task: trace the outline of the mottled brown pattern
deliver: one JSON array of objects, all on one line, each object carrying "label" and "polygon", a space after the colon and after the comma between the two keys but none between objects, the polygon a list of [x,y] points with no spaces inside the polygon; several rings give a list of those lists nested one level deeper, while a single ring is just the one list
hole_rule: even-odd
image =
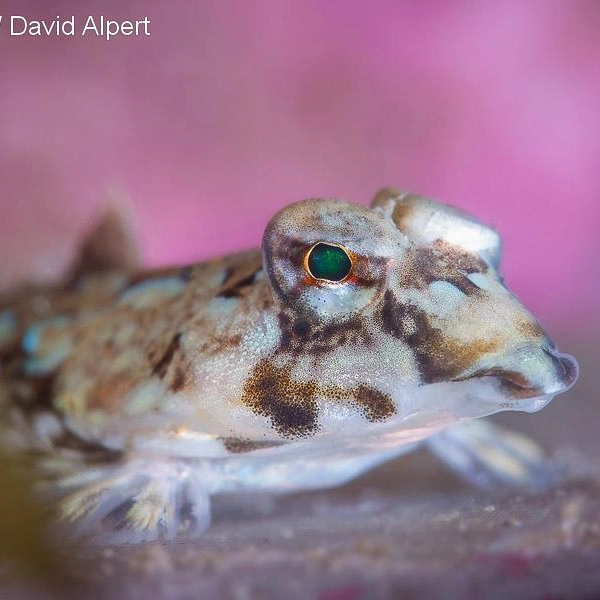
[{"label": "mottled brown pattern", "polygon": [[474,273],[486,273],[489,268],[486,262],[474,254],[469,253],[442,240],[437,240],[430,246],[418,246],[413,248],[408,252],[399,283],[402,287],[418,289],[425,289],[432,283],[436,281],[447,281],[468,295],[479,293],[480,289],[468,279],[467,275]]},{"label": "mottled brown pattern", "polygon": [[25,363],[27,356],[22,347],[21,340],[23,331],[18,327],[13,337],[0,347],[0,387],[6,391],[8,397],[22,410],[24,415],[29,418],[42,411],[52,410],[52,396],[55,380],[55,372],[33,376],[25,374]]},{"label": "mottled brown pattern", "polygon": [[86,408],[90,410],[97,410],[109,413],[117,413],[120,409],[124,399],[127,395],[139,382],[138,378],[127,372],[118,373],[99,379],[87,396]]},{"label": "mottled brown pattern", "polygon": [[249,260],[233,264],[226,268],[224,279],[217,294],[218,297],[231,298],[242,297],[246,292],[250,290],[255,280],[257,275],[262,270],[262,261],[260,255],[256,255]]},{"label": "mottled brown pattern", "polygon": [[[76,285],[66,288],[62,285],[52,288],[33,288],[25,287],[2,299],[0,310],[11,310],[17,318],[19,323],[19,335],[23,334],[29,326],[39,320],[59,316],[71,317],[83,312],[87,313],[104,309],[110,306],[115,297],[115,288],[107,283],[108,282],[114,285],[114,273],[102,274],[94,274],[85,278]],[[91,285],[78,285],[84,282],[91,282]]]},{"label": "mottled brown pattern", "polygon": [[285,437],[299,437],[308,435],[315,432],[318,428],[318,408],[317,401],[318,385],[314,382],[300,382],[292,380],[288,369],[279,367],[268,360],[261,360],[252,371],[244,385],[242,397],[242,402],[257,414],[268,417],[271,421],[275,430]]},{"label": "mottled brown pattern", "polygon": [[233,437],[218,438],[230,453],[235,454],[247,453],[258,450],[282,445],[285,442],[275,441],[259,441]]},{"label": "mottled brown pattern", "polygon": [[219,297],[230,298],[241,297],[245,289],[250,288],[254,282],[256,276],[260,269],[243,278],[227,282],[223,286],[217,295]]},{"label": "mottled brown pattern", "polygon": [[516,323],[516,329],[524,338],[534,340],[544,339],[547,337],[542,327],[537,321],[533,320],[521,320]]},{"label": "mottled brown pattern", "polygon": [[370,386],[362,384],[357,387],[353,392],[353,397],[355,402],[361,409],[368,420],[372,422],[384,421],[396,413],[396,409],[392,398],[387,394],[381,392]]},{"label": "mottled brown pattern", "polygon": [[119,450],[110,449],[100,444],[88,441],[83,439],[66,429],[64,429],[61,435],[53,440],[53,445],[55,448],[68,450],[77,452],[80,460],[86,465],[97,465],[111,463],[115,463],[121,460],[124,453]]},{"label": "mottled brown pattern", "polygon": [[[394,293],[390,290],[386,290],[383,301],[377,314],[383,331],[399,339],[404,339],[413,332],[406,328],[407,318],[419,325],[418,321],[422,316],[419,311],[414,305],[404,304],[398,301]],[[416,316],[417,321],[414,320]]]},{"label": "mottled brown pattern", "polygon": [[382,280],[387,266],[387,259],[379,257],[370,257],[357,254],[353,254],[353,269],[351,274],[348,279],[350,283],[352,283],[363,288],[370,288],[382,286],[383,282]]},{"label": "mottled brown pattern", "polygon": [[[429,329],[423,328],[415,334],[406,339],[414,352],[418,362],[423,381],[429,383],[452,380],[474,364],[485,355],[494,351],[500,346],[500,341],[495,338],[474,340],[468,343],[462,343],[447,337],[438,329],[431,327]],[[422,318],[421,323],[427,323],[426,318]]]},{"label": "mottled brown pattern", "polygon": [[[35,420],[43,415],[55,414],[59,417],[53,403],[53,397],[56,373],[41,376],[25,378],[20,372],[19,361],[15,360],[9,365],[3,363],[2,377],[0,377],[0,387],[5,387],[13,407],[18,408],[20,417],[18,421],[22,425],[26,424],[30,431],[35,431]],[[67,450],[71,453],[76,452],[79,464],[91,465],[104,464],[117,461],[121,458],[123,452],[108,449],[100,444],[83,439],[67,429],[65,425],[61,422],[61,429],[51,440],[52,447],[61,451]],[[36,453],[32,452],[29,457],[34,458]],[[6,420],[6,415],[1,416]]]},{"label": "mottled brown pattern", "polygon": [[285,234],[278,237],[276,243],[276,248],[266,245],[263,250],[265,254],[265,260],[268,265],[274,263],[275,257],[273,253],[276,249],[277,258],[298,268],[302,268],[305,254],[312,246],[312,244]]},{"label": "mottled brown pattern", "polygon": [[351,388],[347,388],[337,385],[328,385],[319,387],[319,394],[325,398],[330,402],[347,402],[357,408],[369,422],[375,422],[383,421],[397,413],[396,407],[390,395],[382,392],[367,384],[363,383]]},{"label": "mottled brown pattern", "polygon": [[30,417],[40,412],[53,410],[53,392],[55,380],[55,374],[45,375],[37,377],[31,377],[25,378],[21,375],[11,378],[10,370],[7,374],[7,381],[0,380],[0,385],[6,386],[15,404],[22,410],[24,414]]},{"label": "mottled brown pattern", "polygon": [[[58,315],[72,318],[72,325],[67,325],[66,334],[73,339],[74,350],[52,376],[59,375],[60,383],[56,388],[46,386],[48,399],[52,394],[65,392],[69,401],[61,405],[61,412],[80,411],[79,407],[117,414],[127,393],[141,381],[154,375],[162,378],[169,391],[178,392],[192,383],[190,366],[183,353],[179,351],[178,324],[191,328],[193,316],[200,315],[219,288],[203,285],[205,280],[213,281],[226,264],[243,271],[246,267],[256,271],[258,252],[233,255],[222,261],[215,261],[184,267],[169,268],[123,275],[120,288],[113,285],[116,273],[93,273],[81,278],[76,285],[32,291],[25,289],[4,300],[3,306],[14,313],[18,322],[17,331],[9,343],[2,344],[2,378],[0,382],[8,396],[18,400],[10,389],[17,389],[24,398],[39,387],[35,378],[22,376],[25,357],[20,348],[22,336],[29,326],[40,320]],[[124,288],[161,277],[178,277],[185,281],[193,281],[187,292],[175,298],[162,299],[155,305],[140,310],[116,303]],[[87,415],[77,412],[71,416],[85,427]],[[234,349],[241,338],[232,336],[230,347]],[[133,326],[133,336],[120,336]],[[221,340],[216,340],[219,350],[225,350]],[[44,344],[52,342],[45,333]],[[82,321],[77,321],[80,314],[86,315]]]},{"label": "mottled brown pattern", "polygon": [[270,418],[276,431],[286,437],[301,437],[314,433],[318,428],[318,408],[317,399],[319,395],[330,402],[348,402],[355,405],[369,422],[383,421],[397,412],[394,403],[390,396],[366,384],[362,384],[350,389],[335,385],[321,386],[315,382],[299,382],[291,379],[288,368],[275,366],[271,361],[263,360],[254,370],[244,386],[242,401],[257,414]]},{"label": "mottled brown pattern", "polygon": [[[446,336],[440,329],[433,327],[426,312],[411,304],[400,303],[389,289],[385,294],[379,317],[382,329],[387,333],[406,342],[413,352],[417,361],[422,381],[428,383],[450,380],[458,376],[485,354],[494,350],[500,345],[499,339],[476,339],[467,344],[463,344]],[[411,328],[406,327],[407,322],[411,322]]]},{"label": "mottled brown pattern", "polygon": [[350,345],[369,344],[370,336],[366,320],[355,315],[350,319],[344,321],[340,320],[329,320],[323,321],[305,316],[296,316],[292,311],[282,311],[279,315],[279,321],[282,334],[279,349],[280,351],[295,354],[310,354],[316,356],[330,352],[341,346]]}]

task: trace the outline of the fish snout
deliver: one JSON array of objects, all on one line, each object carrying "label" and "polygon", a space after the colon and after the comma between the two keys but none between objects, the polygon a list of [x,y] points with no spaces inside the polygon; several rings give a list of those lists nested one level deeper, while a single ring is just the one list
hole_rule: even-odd
[{"label": "fish snout", "polygon": [[567,391],[577,380],[579,369],[577,361],[572,356],[558,352],[551,344],[537,345],[532,344],[518,347],[511,352],[505,354],[491,366],[479,368],[469,376],[459,378],[462,380],[483,377],[492,377],[497,378],[502,389],[510,396],[515,399],[523,399],[546,395],[554,395]]}]

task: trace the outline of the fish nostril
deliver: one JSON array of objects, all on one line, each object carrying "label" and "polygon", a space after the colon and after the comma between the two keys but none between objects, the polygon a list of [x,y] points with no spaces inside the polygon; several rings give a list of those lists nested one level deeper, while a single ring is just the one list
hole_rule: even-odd
[{"label": "fish nostril", "polygon": [[557,377],[565,386],[570,387],[574,384],[578,376],[579,368],[575,359],[569,355],[555,353],[544,348],[543,351],[551,360]]},{"label": "fish nostril", "polygon": [[579,370],[578,364],[572,357],[563,355],[560,359],[564,370],[565,375],[564,380],[566,385],[572,386],[578,378]]},{"label": "fish nostril", "polygon": [[556,372],[559,378],[563,379],[566,374],[566,367],[562,360],[560,356],[558,356],[553,352],[543,347],[542,350],[547,357],[549,357]]}]

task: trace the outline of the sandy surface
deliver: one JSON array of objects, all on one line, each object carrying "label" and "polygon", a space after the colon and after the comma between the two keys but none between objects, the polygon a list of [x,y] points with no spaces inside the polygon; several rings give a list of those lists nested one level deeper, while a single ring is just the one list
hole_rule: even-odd
[{"label": "sandy surface", "polygon": [[532,435],[547,449],[554,462],[568,473],[559,486],[539,494],[505,490],[481,491],[464,485],[425,451],[387,464],[348,485],[333,490],[279,498],[255,497],[234,501],[225,499],[218,505],[213,526],[202,539],[192,543],[139,545],[126,547],[78,549],[76,556],[64,556],[65,590],[55,594],[6,582],[0,590],[0,598],[84,597],[89,598],[317,598],[321,600],[350,600],[393,597],[410,598],[600,598],[600,411],[597,404],[597,353],[592,344],[562,344],[579,357],[583,374],[577,387],[537,415],[505,415],[496,420]]}]

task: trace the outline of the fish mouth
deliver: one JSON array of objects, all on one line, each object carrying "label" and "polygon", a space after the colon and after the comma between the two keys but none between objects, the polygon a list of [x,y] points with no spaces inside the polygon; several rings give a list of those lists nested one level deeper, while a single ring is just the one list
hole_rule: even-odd
[{"label": "fish mouth", "polygon": [[480,369],[468,375],[456,378],[451,381],[460,382],[485,378],[495,379],[504,393],[516,399],[524,399],[537,397],[546,393],[537,386],[532,385],[521,373],[496,367],[492,368]]},{"label": "fish mouth", "polygon": [[515,369],[500,367],[494,367],[478,369],[472,373],[453,379],[453,381],[464,381],[489,377],[496,380],[501,391],[507,396],[516,400],[523,400],[548,395],[553,395],[565,392],[572,387],[578,378],[579,368],[577,362],[572,356],[544,348],[540,348],[535,369],[529,369],[529,374]]}]

